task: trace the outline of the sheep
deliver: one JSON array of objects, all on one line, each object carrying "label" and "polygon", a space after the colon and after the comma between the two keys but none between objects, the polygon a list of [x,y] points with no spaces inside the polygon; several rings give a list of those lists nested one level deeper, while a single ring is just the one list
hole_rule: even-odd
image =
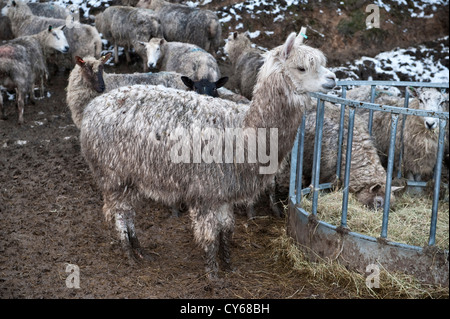
[{"label": "sheep", "polygon": [[[349,191],[354,194],[359,202],[371,209],[378,209],[384,206],[386,175],[386,171],[381,163],[373,141],[368,132],[366,122],[362,119],[355,117],[350,170]],[[340,121],[340,109],[326,102],[324,115],[322,147],[320,167],[320,182],[330,182],[335,183],[340,181],[336,175],[338,142],[338,136]],[[303,169],[305,182],[310,183],[312,176],[313,158],[315,135],[315,131],[316,115],[314,111],[306,116],[305,124],[304,159]],[[345,172],[347,140],[347,133],[348,119],[346,118],[344,129],[343,149],[341,167],[341,172]],[[391,186],[391,204],[394,204],[395,198],[392,193],[401,189],[403,187]]]},{"label": "sheep", "polygon": [[27,5],[30,9],[33,14],[37,16],[60,19],[65,19],[69,16],[69,12],[66,9],[55,3],[44,3],[34,2],[32,3],[27,3]]},{"label": "sheep", "polygon": [[[4,16],[0,15],[0,41],[5,40],[9,40],[14,38],[14,36],[11,29],[11,23],[9,18]],[[4,8],[3,7],[7,4],[2,0],[0,0],[0,10]]]},{"label": "sheep", "polygon": [[76,57],[76,65],[69,75],[67,90],[66,102],[69,107],[74,124],[80,129],[84,109],[90,101],[101,94],[112,90],[122,86],[128,86],[136,84],[162,85],[179,89],[187,88],[181,79],[182,75],[172,72],[122,74],[110,74],[104,72],[104,63],[110,59],[112,53],[108,53],[99,59],[91,57]]},{"label": "sheep", "polygon": [[128,50],[133,47],[138,55],[142,58],[143,62],[144,71],[148,72],[147,63],[147,57],[144,46],[138,45],[138,42],[146,42],[155,37],[162,37],[163,34],[159,18],[150,10],[125,6],[110,6],[101,13],[96,16],[95,21],[96,27],[103,35],[105,39],[114,44],[114,60],[115,64],[119,64],[118,50],[118,46],[126,47],[125,51],[127,63],[131,61]]},{"label": "sheep", "polygon": [[[113,74],[104,72],[104,64],[112,57],[110,52],[98,59],[91,57],[76,57],[76,65],[69,75],[66,98],[66,102],[71,112],[72,119],[75,125],[80,128],[81,123],[85,106],[93,99],[101,94],[122,86],[128,86],[136,84],[161,85],[182,90],[190,89],[197,92],[211,90],[208,95],[213,94],[212,86],[216,87],[220,95],[222,95],[222,88],[219,88],[222,83],[226,82],[226,78],[219,80],[218,83],[211,83],[204,80],[197,83],[186,77],[174,72],[145,73],[123,74]],[[243,98],[235,94],[225,92],[226,98],[235,100],[242,102]],[[198,89],[192,89],[194,85]]]},{"label": "sheep", "polygon": [[224,50],[228,55],[229,59],[231,60],[234,73],[233,80],[234,85],[239,92],[248,99],[252,98],[253,91],[254,85],[255,87],[258,72],[263,63],[263,52],[257,49],[253,48],[251,42],[245,34],[239,34],[235,32],[230,35],[224,48]]},{"label": "sheep", "polygon": [[[92,56],[99,57],[102,49],[102,44],[100,36],[95,27],[88,25],[76,22],[69,27],[65,28],[64,33],[68,41],[70,49],[69,54],[63,55],[55,51],[54,54],[46,54],[48,64],[55,64],[71,70],[75,62],[75,56]],[[65,25],[66,21],[62,19],[58,19],[35,16],[27,5],[20,1],[13,1],[9,2],[2,10],[2,14],[9,17],[11,21],[11,25],[14,36],[32,35],[40,32],[46,29],[50,25],[56,27]]]},{"label": "sheep", "polygon": [[[326,58],[320,50],[304,45],[293,32],[282,45],[267,53],[264,64],[261,68],[251,104],[247,108],[230,101],[164,87],[138,85],[119,88],[93,99],[84,110],[80,133],[80,144],[82,153],[103,195],[103,212],[107,221],[113,221],[123,248],[131,260],[146,257],[140,248],[134,225],[134,205],[144,196],[172,205],[183,202],[188,205],[195,240],[206,253],[206,271],[208,279],[215,280],[218,276],[218,253],[227,268],[231,265],[230,247],[234,226],[233,204],[252,202],[273,178],[278,166],[292,147],[304,110],[309,107],[309,92],[318,91],[325,92],[334,88],[336,79],[334,73],[325,68]],[[257,128],[265,138],[268,132],[272,137],[270,145],[277,149],[270,152],[272,160],[243,160],[243,154],[253,157],[255,151],[251,145],[243,145],[243,153],[227,154],[225,161],[218,159],[210,162],[208,146],[221,150],[221,140],[212,138],[199,161],[197,150],[193,154],[195,163],[191,163],[190,146],[200,147],[199,135],[205,127],[220,131],[226,129],[245,133],[236,135],[236,143],[252,137]]]},{"label": "sheep", "polygon": [[189,89],[194,91],[199,94],[202,94],[214,97],[219,97],[218,90],[220,87],[224,86],[227,81],[228,81],[228,77],[224,77],[214,82],[211,82],[206,79],[202,79],[198,81],[195,81],[186,76],[182,76],[181,79],[183,82]]},{"label": "sheep", "polygon": [[213,56],[197,46],[192,44],[177,42],[169,42],[164,39],[155,37],[146,43],[141,43],[145,48],[147,53],[148,67],[152,69],[157,68],[155,69],[166,71],[172,71],[180,73],[191,78],[196,81],[203,79],[207,79],[211,82],[217,81],[220,77],[220,70],[216,60]]},{"label": "sheep", "polygon": [[191,43],[215,55],[221,44],[222,40],[222,34],[221,25],[217,16],[213,11],[189,7],[188,5],[170,3],[163,0],[143,0],[136,5],[140,7],[154,10],[159,17],[163,28],[163,37],[168,41]]},{"label": "sheep", "polygon": [[[405,119],[403,134],[403,145],[400,144],[401,128],[403,124],[403,116],[399,117],[397,130],[394,166],[394,171],[398,171],[399,167],[399,156],[401,147],[403,147],[402,166],[402,176],[411,181],[419,181],[433,178],[434,168],[436,161],[438,142],[438,133],[439,119],[431,117],[424,117],[409,115]],[[419,88],[415,89],[409,89],[410,93],[413,98],[409,103],[409,108],[431,111],[444,111],[445,105],[448,101],[448,94],[443,94],[437,90],[432,88]],[[391,118],[390,114],[382,112],[374,112],[372,133],[381,159],[385,166],[387,165],[387,156],[389,149],[389,134],[385,132],[390,125]],[[381,103],[400,107],[404,107],[404,99],[386,97],[380,101]],[[417,187],[408,187],[407,191],[412,194],[416,194],[421,193],[421,188]]]},{"label": "sheep", "polygon": [[[23,124],[24,100],[27,93],[31,93],[31,97],[34,98],[33,86],[36,81],[40,78],[42,86],[43,77],[47,74],[47,69],[44,56],[44,51],[50,48],[66,54],[69,50],[68,43],[63,31],[64,26],[56,28],[48,25],[48,29],[35,35],[20,37],[10,41],[6,44],[0,46],[0,84],[8,89],[16,89],[17,94],[18,120],[19,124]],[[6,120],[6,114],[2,98],[0,98],[0,108],[2,112],[2,118]]]}]

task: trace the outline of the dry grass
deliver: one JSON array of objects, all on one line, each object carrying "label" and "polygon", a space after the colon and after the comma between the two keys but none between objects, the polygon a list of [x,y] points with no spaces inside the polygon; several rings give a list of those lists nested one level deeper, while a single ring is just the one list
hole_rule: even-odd
[{"label": "dry grass", "polygon": [[[389,214],[388,231],[388,239],[392,241],[423,247],[428,244],[431,215],[432,199],[429,197],[412,197],[405,193],[397,196],[395,205],[391,210]],[[355,197],[350,193],[348,207],[348,218],[347,223],[350,230],[370,236],[375,237],[379,237],[381,233],[383,209],[369,210],[358,202]],[[340,225],[342,205],[342,191],[333,191],[328,193],[324,193],[319,197],[317,218],[336,226]],[[436,247],[443,249],[449,250],[449,203],[440,201],[438,211],[438,218],[436,232]],[[308,211],[312,204],[308,197],[304,197],[302,201],[304,208]]]},{"label": "dry grass", "polygon": [[271,245],[273,258],[284,264],[286,267],[290,267],[301,276],[309,282],[311,286],[324,288],[329,287],[344,288],[349,298],[376,298],[380,299],[389,298],[449,298],[449,288],[438,287],[421,283],[415,277],[399,273],[395,273],[389,272],[380,265],[380,277],[379,288],[369,288],[366,284],[366,274],[357,273],[348,269],[335,260],[334,261],[322,259],[318,262],[311,262],[299,248],[291,237],[287,236],[285,230],[280,230],[281,234],[272,241]]}]

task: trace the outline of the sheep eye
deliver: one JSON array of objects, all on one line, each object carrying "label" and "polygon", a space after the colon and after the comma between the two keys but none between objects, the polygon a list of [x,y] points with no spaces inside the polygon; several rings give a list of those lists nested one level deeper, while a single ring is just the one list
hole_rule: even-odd
[{"label": "sheep eye", "polygon": [[305,68],[301,67],[300,67],[297,69],[301,72],[305,72],[306,71]]}]

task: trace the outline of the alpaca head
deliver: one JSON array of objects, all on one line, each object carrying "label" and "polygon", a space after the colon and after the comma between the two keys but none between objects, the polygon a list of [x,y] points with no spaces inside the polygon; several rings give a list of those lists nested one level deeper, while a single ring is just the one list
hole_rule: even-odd
[{"label": "alpaca head", "polygon": [[[419,103],[419,109],[429,111],[433,111],[438,112],[445,111],[445,107],[448,102],[448,94],[444,94],[433,88],[419,88],[415,89],[409,88],[410,92],[414,97],[418,99]],[[431,117],[425,117],[423,118],[425,129],[430,130],[435,130],[439,125],[439,119]]]},{"label": "alpaca head", "polygon": [[87,86],[99,93],[103,93],[105,89],[105,85],[103,77],[103,73],[104,65],[109,59],[111,57],[111,53],[107,53],[106,55],[97,60],[97,59],[90,57],[83,59],[77,56],[75,57],[77,66],[80,66],[81,75],[83,79]]},{"label": "alpaca head", "polygon": [[259,77],[266,77],[275,71],[281,71],[291,79],[292,83],[295,87],[295,92],[301,94],[311,92],[326,92],[332,89],[336,84],[336,77],[334,73],[326,69],[326,59],[323,53],[319,50],[306,45],[302,43],[302,39],[297,37],[295,33],[291,33],[284,44],[267,53],[266,56],[266,62],[261,69]]}]

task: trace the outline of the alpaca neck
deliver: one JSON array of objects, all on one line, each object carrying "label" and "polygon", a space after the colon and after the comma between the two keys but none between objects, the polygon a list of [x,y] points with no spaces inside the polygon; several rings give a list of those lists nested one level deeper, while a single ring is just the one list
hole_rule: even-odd
[{"label": "alpaca neck", "polygon": [[243,127],[256,129],[261,128],[271,129],[278,128],[278,149],[280,162],[289,153],[292,148],[297,129],[301,123],[301,119],[306,106],[309,104],[310,99],[307,93],[295,93],[296,89],[290,78],[284,74],[283,70],[278,70],[267,76],[261,76],[262,71],[260,71],[259,78],[254,90],[252,101],[243,121]]}]

